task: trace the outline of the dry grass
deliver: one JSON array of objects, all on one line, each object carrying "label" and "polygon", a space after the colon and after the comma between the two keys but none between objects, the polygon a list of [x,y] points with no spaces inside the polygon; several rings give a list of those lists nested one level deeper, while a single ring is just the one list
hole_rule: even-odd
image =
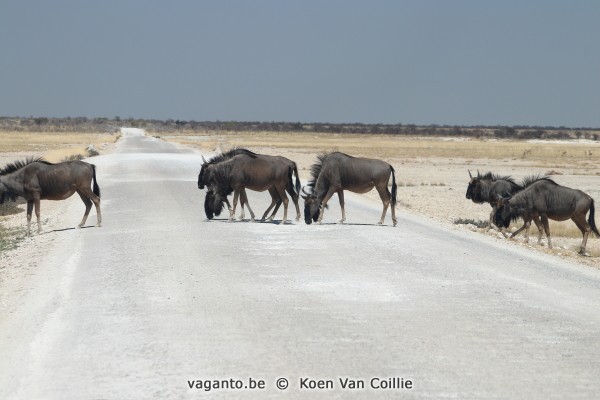
[{"label": "dry grass", "polygon": [[91,144],[97,148],[101,148],[107,144],[115,142],[118,136],[104,133],[94,133],[62,132],[58,133],[46,132],[0,132],[0,153],[9,152],[24,152],[42,155],[48,160],[52,162],[57,162],[72,155],[80,154],[87,157],[86,147]]},{"label": "dry grass", "polygon": [[450,158],[465,158],[476,159],[483,158],[545,161],[548,167],[570,165],[574,162],[593,163],[594,157],[600,156],[600,142],[532,142],[508,140],[488,140],[411,137],[387,135],[334,134],[257,132],[206,132],[201,135],[196,132],[181,132],[176,135],[164,136],[164,139],[208,151],[229,149],[234,146],[241,146],[251,148],[260,148],[287,149],[315,153],[336,150],[359,156],[383,158],[429,158],[433,157]]}]

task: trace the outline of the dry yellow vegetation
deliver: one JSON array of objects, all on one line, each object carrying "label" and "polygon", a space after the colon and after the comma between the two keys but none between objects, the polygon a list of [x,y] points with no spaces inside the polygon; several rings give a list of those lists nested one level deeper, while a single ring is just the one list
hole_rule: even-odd
[{"label": "dry yellow vegetation", "polygon": [[483,158],[500,159],[520,159],[546,161],[554,163],[592,163],[600,157],[600,143],[592,141],[569,142],[565,141],[560,142],[501,140],[485,140],[458,138],[436,137],[432,138],[383,135],[313,133],[261,132],[195,132],[179,132],[175,135],[164,136],[165,139],[207,151],[228,149],[234,146],[295,150],[310,153],[317,153],[336,150],[359,156],[388,159],[393,158],[427,158],[434,157],[479,159]]},{"label": "dry yellow vegetation", "polygon": [[52,162],[57,162],[69,156],[80,154],[86,156],[86,146],[91,145],[100,148],[109,143],[113,143],[117,140],[118,136],[105,133],[54,132],[18,132],[2,131],[0,134],[0,153],[17,153],[24,152],[43,156],[48,160]]}]

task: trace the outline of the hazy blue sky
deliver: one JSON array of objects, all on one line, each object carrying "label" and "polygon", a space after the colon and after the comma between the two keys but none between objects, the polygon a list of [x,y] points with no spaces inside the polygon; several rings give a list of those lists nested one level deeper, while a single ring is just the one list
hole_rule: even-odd
[{"label": "hazy blue sky", "polygon": [[246,0],[183,1],[75,0],[0,0],[0,116],[72,116],[206,120],[335,122],[540,125],[600,127],[600,1],[528,1],[442,0],[438,1],[326,0]]}]

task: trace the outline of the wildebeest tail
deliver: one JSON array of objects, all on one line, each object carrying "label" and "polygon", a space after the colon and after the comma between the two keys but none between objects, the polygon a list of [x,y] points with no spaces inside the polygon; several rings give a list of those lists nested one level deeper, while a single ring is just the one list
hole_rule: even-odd
[{"label": "wildebeest tail", "polygon": [[395,171],[393,167],[389,167],[391,168],[392,180],[391,200],[392,207],[395,207],[397,202],[397,185],[395,179]]},{"label": "wildebeest tail", "polygon": [[596,226],[595,221],[595,212],[594,201],[595,200],[591,199],[590,213],[588,218],[588,222],[592,230],[596,235],[596,236],[600,236],[600,234]]},{"label": "wildebeest tail", "polygon": [[99,185],[98,187],[96,176],[96,172],[95,165],[92,164],[93,176],[92,174],[93,182],[93,193],[99,197],[99,198],[101,197],[100,190]]},{"label": "wildebeest tail", "polygon": [[[288,183],[286,189],[292,198],[293,201],[297,201],[299,193],[297,189],[296,190],[293,184],[293,176],[294,168],[290,166],[288,169]],[[299,183],[297,175],[296,175],[297,180],[296,181],[296,188],[299,184]],[[297,170],[296,173],[297,174]]]},{"label": "wildebeest tail", "polygon": [[298,169],[297,171],[297,166],[294,162],[293,167],[296,178],[295,185],[296,192],[298,196],[299,195],[301,190],[301,183],[299,178]]}]

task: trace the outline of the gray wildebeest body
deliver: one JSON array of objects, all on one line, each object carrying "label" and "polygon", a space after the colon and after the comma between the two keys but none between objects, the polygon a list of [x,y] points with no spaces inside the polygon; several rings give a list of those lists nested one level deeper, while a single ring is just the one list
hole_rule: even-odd
[{"label": "gray wildebeest body", "polygon": [[40,200],[64,200],[77,192],[84,203],[86,208],[84,215],[79,227],[85,224],[93,202],[96,208],[97,216],[97,226],[101,226],[100,195],[100,190],[96,181],[95,166],[82,161],[70,161],[53,164],[39,158],[35,159],[31,158],[25,161],[18,161],[8,165],[0,170],[0,203],[7,196],[13,198],[17,196],[25,198],[27,202],[27,235],[30,235],[30,228],[33,208],[35,208],[39,233],[41,229],[40,214]]},{"label": "gray wildebeest body", "polygon": [[[208,161],[202,157],[203,161],[198,177],[198,188],[203,189],[207,186],[207,191],[204,204],[205,213],[208,219],[213,219],[215,215],[219,216],[223,208],[224,203],[220,203],[219,207],[215,209],[214,207],[215,195],[213,190],[209,187],[209,171],[217,164],[225,161],[237,155],[244,154],[252,157],[256,157],[256,154],[246,149],[240,148],[233,148],[228,151],[210,158]],[[247,199],[245,191],[240,194],[241,208],[241,213],[240,218],[243,219],[244,215],[244,206],[247,202]],[[231,210],[230,202],[225,198],[225,202]]]},{"label": "gray wildebeest body", "polygon": [[[528,230],[532,219],[539,217],[546,233],[549,248],[552,248],[551,238],[549,228],[549,219],[560,221],[571,219],[577,226],[583,235],[583,239],[580,248],[580,254],[585,254],[585,249],[590,232],[600,235],[595,223],[595,213],[594,200],[584,192],[559,185],[547,177],[535,178],[525,189],[511,197],[507,196],[501,198],[496,212],[495,219],[498,226],[508,227],[510,223],[520,217],[526,222],[523,227],[513,233],[512,238],[525,228],[526,241],[528,241]],[[541,241],[541,230],[538,239],[538,245]],[[586,215],[589,211],[589,216],[586,222]]]},{"label": "gray wildebeest body", "polygon": [[[198,178],[198,188],[203,189],[206,185],[208,189],[205,199],[204,209],[208,219],[212,219],[214,215],[219,215],[225,204],[232,210],[227,197],[222,197],[217,202],[214,188],[210,187],[210,172],[216,165],[226,161],[238,155],[245,155],[251,158],[261,158],[274,165],[282,163],[292,170],[296,178],[295,187],[290,180],[286,188],[296,207],[297,215],[296,220],[300,219],[300,213],[298,201],[299,197],[298,194],[301,186],[296,163],[293,161],[281,156],[274,156],[258,154],[246,149],[240,148],[234,148],[226,152],[218,155],[203,163]],[[274,186],[268,189],[272,200],[270,207],[263,213],[262,220],[264,221],[269,211],[275,206],[269,220],[273,219],[281,204],[282,200]],[[255,216],[248,202],[244,186],[240,191],[239,196],[242,209],[240,219],[244,219],[244,205],[246,205],[251,214],[251,221],[254,221]]]},{"label": "gray wildebeest body", "polygon": [[[305,222],[310,225],[312,221],[321,223],[327,203],[334,193],[338,194],[342,215],[341,224],[346,220],[343,191],[347,190],[357,193],[366,193],[376,187],[383,204],[383,211],[378,224],[383,224],[388,207],[391,203],[391,213],[394,227],[397,223],[395,212],[397,186],[395,180],[395,171],[391,165],[381,160],[354,157],[338,152],[318,156],[318,161],[311,168],[312,179],[307,186],[312,189],[311,194],[304,191],[305,209]],[[387,189],[391,176],[392,188],[391,192]]]},{"label": "gray wildebeest body", "polygon": [[[242,154],[215,165],[210,169],[208,177],[209,184],[214,193],[214,209],[221,208],[224,201],[229,205],[226,198],[230,193],[234,192],[233,207],[230,211],[230,222],[234,218],[238,197],[247,188],[258,192],[269,190],[272,198],[271,204],[264,214],[262,219],[264,220],[269,211],[281,200],[284,206],[284,216],[281,223],[285,223],[287,219],[288,199],[285,192],[290,192],[297,209],[297,221],[300,216],[298,201],[298,194],[293,185],[293,173],[296,172],[296,187],[300,186],[295,163],[291,166],[288,159],[281,157],[261,155],[257,156],[250,156]],[[248,207],[253,219],[254,215],[252,210]]]},{"label": "gray wildebeest body", "polygon": [[[498,207],[498,198],[506,194],[513,195],[524,188],[518,184],[509,176],[501,176],[488,172],[482,175],[478,171],[475,177],[468,170],[470,179],[465,197],[478,204],[489,203],[492,208],[489,218],[489,222],[486,231],[492,228],[492,224],[494,221],[494,216]],[[499,227],[500,231],[507,236],[503,228]],[[536,218],[536,225],[541,229]]]}]

